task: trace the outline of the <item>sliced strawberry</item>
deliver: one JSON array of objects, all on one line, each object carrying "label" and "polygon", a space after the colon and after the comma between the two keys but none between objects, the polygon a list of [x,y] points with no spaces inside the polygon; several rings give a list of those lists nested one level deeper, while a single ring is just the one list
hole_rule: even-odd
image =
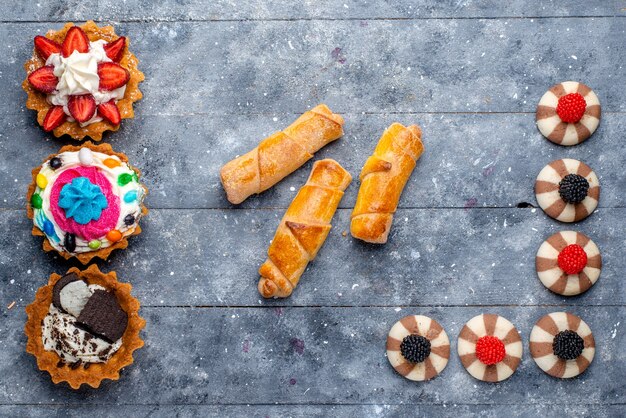
[{"label": "sliced strawberry", "polygon": [[61,53],[61,45],[54,41],[43,36],[37,35],[34,39],[34,44],[35,48],[43,60],[47,60],[49,56],[55,53]]},{"label": "sliced strawberry", "polygon": [[62,45],[62,55],[65,57],[69,57],[74,51],[78,51],[80,53],[84,53],[88,52],[90,46],[88,37],[85,33],[80,27],[74,26],[68,30],[64,41]]},{"label": "sliced strawberry", "polygon": [[118,64],[110,62],[103,62],[98,64],[99,90],[113,90],[123,86],[129,81],[130,75],[129,71],[122,67]]},{"label": "sliced strawberry", "polygon": [[68,109],[71,115],[77,122],[82,123],[87,121],[92,118],[96,111],[96,103],[94,98],[90,93],[85,95],[70,95],[68,102]]},{"label": "sliced strawberry", "polygon": [[28,81],[35,89],[44,93],[52,93],[56,88],[58,82],[58,78],[54,74],[54,67],[50,65],[51,66],[44,66],[34,71],[28,75]]},{"label": "sliced strawberry", "polygon": [[121,37],[116,40],[112,42],[105,44],[103,48],[106,54],[112,61],[119,62],[123,55],[124,49],[126,45],[126,37]]},{"label": "sliced strawberry", "polygon": [[52,106],[48,111],[44,119],[43,124],[43,129],[47,132],[51,131],[65,122],[67,117],[64,111],[62,106]]},{"label": "sliced strawberry", "polygon": [[114,125],[119,125],[121,121],[121,116],[118,108],[113,99],[111,101],[98,105],[98,114],[102,117],[110,122]]}]

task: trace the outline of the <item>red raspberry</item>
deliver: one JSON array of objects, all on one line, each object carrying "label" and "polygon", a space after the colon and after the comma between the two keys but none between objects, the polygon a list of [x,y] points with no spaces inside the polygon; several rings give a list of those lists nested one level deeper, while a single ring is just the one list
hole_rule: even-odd
[{"label": "red raspberry", "polygon": [[559,98],[556,111],[561,120],[566,123],[575,123],[581,120],[586,109],[587,104],[583,96],[578,93],[570,93]]},{"label": "red raspberry", "polygon": [[587,263],[587,254],[581,246],[577,244],[571,244],[564,248],[558,255],[558,264],[561,270],[562,270],[567,274],[578,274],[584,269]]},{"label": "red raspberry", "polygon": [[483,336],[476,342],[476,356],[484,365],[492,365],[498,363],[504,359],[506,353],[504,344],[499,338],[492,336]]}]

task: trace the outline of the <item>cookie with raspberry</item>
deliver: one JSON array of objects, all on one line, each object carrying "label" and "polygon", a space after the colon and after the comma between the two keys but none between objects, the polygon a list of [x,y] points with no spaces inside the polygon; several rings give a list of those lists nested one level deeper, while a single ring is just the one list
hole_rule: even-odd
[{"label": "cookie with raspberry", "polygon": [[438,375],[446,366],[449,358],[450,350],[450,345],[448,337],[445,331],[438,322],[431,318],[421,315],[411,315],[403,318],[394,324],[388,334],[386,347],[388,360],[397,372],[409,380],[418,381],[423,381],[431,379]]},{"label": "cookie with raspberry", "polygon": [[535,193],[538,204],[548,216],[562,222],[577,222],[589,216],[597,207],[600,194],[600,186],[598,178],[594,171],[586,164],[574,159],[562,159],[553,161],[543,168],[538,175],[535,184]]},{"label": "cookie with raspberry", "polygon": [[536,117],[537,125],[542,135],[552,142],[564,146],[576,145],[586,140],[593,134],[599,125],[601,114],[601,106],[598,98],[591,88],[582,83],[571,81],[566,81],[551,87],[541,98],[536,111]]},{"label": "cookie with raspberry", "polygon": [[595,352],[595,341],[590,328],[582,319],[575,315],[565,312],[553,312],[539,319],[531,331],[529,349],[535,363],[545,372],[551,376],[559,378],[571,378],[577,376],[585,371],[593,360]]},{"label": "cookie with raspberry", "polygon": [[597,245],[588,237],[580,232],[570,231],[561,231],[551,236],[540,245],[536,257],[536,268],[538,276],[544,286],[558,294],[566,296],[571,296],[583,293],[593,286],[600,276],[602,265],[602,259]]},{"label": "cookie with raspberry", "polygon": [[481,314],[469,320],[459,334],[457,346],[459,356],[463,365],[470,375],[479,380],[489,382],[498,382],[509,378],[516,370],[521,360],[523,349],[519,333],[513,324],[503,317],[495,314]]}]

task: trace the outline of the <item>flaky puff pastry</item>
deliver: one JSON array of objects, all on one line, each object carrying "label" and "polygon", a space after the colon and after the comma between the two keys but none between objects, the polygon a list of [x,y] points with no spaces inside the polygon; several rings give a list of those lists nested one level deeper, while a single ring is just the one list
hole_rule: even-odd
[{"label": "flaky puff pastry", "polygon": [[128,322],[127,327],[122,337],[122,344],[106,363],[91,363],[87,369],[83,367],[72,368],[69,364],[60,364],[61,358],[53,351],[45,351],[42,339],[42,322],[48,313],[53,296],[53,288],[55,283],[63,277],[55,273],[51,275],[47,285],[38,289],[34,301],[25,308],[28,318],[24,329],[27,337],[26,351],[36,357],[39,369],[48,372],[55,384],[65,381],[74,389],[79,389],[83,383],[97,389],[103,379],[119,380],[119,370],[133,363],[133,352],[145,344],[138,333],[145,327],[146,321],[139,316],[140,302],[130,294],[132,288],[131,284],[118,282],[116,272],[102,273],[94,263],[88,269],[81,271],[73,266],[67,273],[74,273],[88,284],[95,284],[103,287],[107,290],[114,293],[121,307],[128,314]]},{"label": "flaky puff pastry", "polygon": [[[128,46],[130,42],[126,37],[126,46],[119,64],[130,72],[130,78],[126,86],[124,97],[116,103],[122,119],[134,118],[133,103],[141,99],[142,95],[138,84],[144,80],[144,75],[138,68],[139,61],[135,55],[129,51]],[[35,49],[32,56],[24,65],[27,75],[22,85],[28,96],[26,104],[27,109],[37,110],[37,121],[42,127],[46,115],[51,106],[47,99],[47,95],[34,89],[28,81],[28,75],[37,69],[45,65],[45,61],[40,57]],[[82,127],[76,122],[65,122],[52,131],[55,136],[60,137],[66,134],[77,140],[84,140],[87,136],[96,141],[101,141],[104,131],[117,131],[121,125],[115,125],[105,120]],[[99,27],[91,20],[80,26],[91,42],[101,39],[111,43],[119,38],[112,26]],[[48,31],[45,37],[62,44],[69,29],[75,25],[71,23],[66,23],[63,28],[58,31]]]},{"label": "flaky puff pastry", "polygon": [[275,133],[266,138],[253,150],[225,164],[220,171],[221,181],[229,201],[234,204],[239,204],[252,195],[260,193],[268,189],[293,172],[311,158],[319,149],[343,135],[343,119],[340,115],[333,113],[325,104],[321,104],[302,115],[283,131]]},{"label": "flaky puff pastry", "polygon": [[353,237],[371,243],[383,244],[387,242],[393,219],[401,194],[424,148],[421,139],[421,129],[415,125],[405,127],[398,123],[394,123],[385,130],[377,145],[373,154],[367,160],[360,174],[361,184],[354,209],[351,218],[351,233]]},{"label": "flaky puff pastry", "polygon": [[279,225],[268,251],[268,258],[259,270],[261,278],[258,284],[258,289],[261,295],[266,298],[275,297],[288,297],[297,285],[301,276],[309,262],[313,260],[324,242],[331,228],[330,222],[344,193],[352,179],[350,174],[338,163],[331,159],[324,159],[314,163],[311,173],[305,185],[300,189],[287,210]]}]

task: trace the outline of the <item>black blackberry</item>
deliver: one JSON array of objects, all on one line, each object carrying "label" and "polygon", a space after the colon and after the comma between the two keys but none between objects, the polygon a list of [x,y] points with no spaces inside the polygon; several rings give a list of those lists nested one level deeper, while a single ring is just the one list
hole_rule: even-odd
[{"label": "black blackberry", "polygon": [[569,330],[559,332],[554,338],[552,346],[554,354],[561,359],[566,360],[573,360],[580,356],[584,348],[584,340],[576,332]]},{"label": "black blackberry", "polygon": [[589,187],[588,181],[583,177],[577,174],[567,174],[559,183],[559,193],[561,197],[565,202],[574,204],[582,202],[587,195]]},{"label": "black blackberry", "polygon": [[419,363],[424,361],[431,353],[431,345],[429,340],[422,336],[411,334],[404,338],[400,346],[400,350],[403,357],[408,361],[412,363]]}]

